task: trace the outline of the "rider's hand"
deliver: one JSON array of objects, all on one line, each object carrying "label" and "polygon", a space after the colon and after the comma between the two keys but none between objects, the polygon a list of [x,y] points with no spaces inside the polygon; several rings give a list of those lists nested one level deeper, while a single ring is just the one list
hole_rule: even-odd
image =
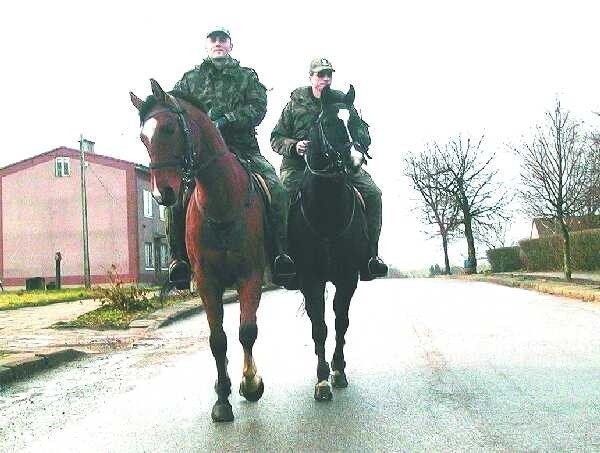
[{"label": "rider's hand", "polygon": [[213,121],[213,125],[218,129],[220,130],[230,121],[224,116],[221,117]]},{"label": "rider's hand", "polygon": [[295,148],[298,155],[303,156],[305,153],[308,147],[309,141],[307,140],[302,140],[297,142]]}]

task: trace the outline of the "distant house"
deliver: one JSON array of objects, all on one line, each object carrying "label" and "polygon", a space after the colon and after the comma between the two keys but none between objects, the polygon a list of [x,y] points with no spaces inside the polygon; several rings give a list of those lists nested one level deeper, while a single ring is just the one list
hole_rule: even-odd
[{"label": "distant house", "polygon": [[[55,278],[55,253],[60,252],[62,257],[61,276],[63,285],[83,284],[83,242],[80,159],[80,150],[61,147],[0,169],[0,277],[6,286],[22,286],[29,277],[44,277],[47,283]],[[114,264],[123,280],[131,282],[156,282],[163,278],[167,266],[168,250],[165,235],[164,211],[151,197],[148,168],[134,163],[92,153],[86,151],[86,184],[88,220],[88,242],[91,280],[93,284],[107,282],[107,270]]]},{"label": "distant house", "polygon": [[[553,235],[561,234],[560,225],[556,219],[535,218],[532,223],[531,238],[536,238]],[[575,216],[566,218],[566,222],[571,232],[600,228],[600,216],[596,215],[589,215],[585,216]]]}]

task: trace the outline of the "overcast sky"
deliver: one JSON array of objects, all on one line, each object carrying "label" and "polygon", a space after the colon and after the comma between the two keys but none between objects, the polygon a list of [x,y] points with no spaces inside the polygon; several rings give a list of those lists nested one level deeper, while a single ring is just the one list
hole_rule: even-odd
[{"label": "overcast sky", "polygon": [[[63,146],[78,147],[79,133],[96,142],[96,152],[147,165],[147,152],[138,137],[138,118],[127,94],[132,90],[141,98],[150,93],[149,78],[154,78],[166,89],[170,89],[183,73],[203,61],[206,30],[216,24],[230,28],[234,45],[232,56],[256,70],[269,92],[268,114],[258,130],[262,153],[279,169],[280,157],[271,151],[268,137],[293,88],[308,84],[308,64],[313,57],[328,57],[336,69],[332,86],[346,91],[350,82],[357,88],[356,104],[371,127],[373,160],[367,168],[384,192],[384,224],[380,250],[385,260],[405,270],[443,262],[439,240],[427,240],[411,209],[415,195],[401,174],[404,153],[422,150],[428,141],[445,141],[458,134],[478,138],[485,133],[483,148],[496,154],[502,180],[513,186],[519,171],[506,145],[528,136],[558,96],[565,107],[594,128],[600,125],[592,111],[600,111],[598,42],[599,1],[439,1],[399,2],[381,1],[343,2],[177,1],[113,1],[95,2],[57,0],[5,2],[0,19],[1,78],[3,105],[0,113],[1,137],[0,167]],[[509,238],[515,241],[529,234],[529,221],[517,215]],[[467,246],[460,240],[451,249],[451,262],[462,265]]]}]

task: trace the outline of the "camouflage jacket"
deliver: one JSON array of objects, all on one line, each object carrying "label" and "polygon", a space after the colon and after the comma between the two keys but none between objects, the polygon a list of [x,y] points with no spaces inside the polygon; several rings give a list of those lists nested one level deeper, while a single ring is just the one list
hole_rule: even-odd
[{"label": "camouflage jacket", "polygon": [[[313,96],[311,87],[301,87],[291,92],[291,98],[283,110],[278,122],[272,132],[270,139],[272,149],[283,156],[281,168],[304,168],[305,164],[304,159],[296,153],[295,147],[297,142],[301,140],[307,140],[311,129],[321,111],[321,101]],[[368,124],[361,119],[354,107],[350,108],[349,130],[352,138],[366,148],[372,143],[368,130]],[[335,93],[343,95],[340,91]]]},{"label": "camouflage jacket", "polygon": [[241,67],[238,60],[228,57],[221,69],[217,68],[210,58],[206,58],[204,62],[184,74],[181,80],[175,84],[172,93],[190,101],[203,109],[214,120],[224,116],[230,121],[221,130],[224,139],[231,151],[241,156],[245,156],[260,153],[255,129],[261,122],[265,116],[267,103],[266,88],[261,84],[255,71],[250,68]]}]

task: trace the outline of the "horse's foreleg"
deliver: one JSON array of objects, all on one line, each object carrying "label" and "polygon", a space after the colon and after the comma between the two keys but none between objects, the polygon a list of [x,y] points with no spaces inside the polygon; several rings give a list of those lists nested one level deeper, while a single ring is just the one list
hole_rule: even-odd
[{"label": "horse's foreleg", "polygon": [[332,394],[328,379],[329,379],[330,369],[325,357],[325,343],[327,335],[327,327],[325,322],[324,283],[320,283],[312,288],[304,294],[305,298],[306,309],[312,324],[312,336],[315,346],[315,353],[318,359],[317,370],[317,381],[314,396],[317,401],[332,400]]},{"label": "horse's foreleg", "polygon": [[344,357],[345,335],[349,325],[349,318],[348,313],[351,299],[356,287],[356,281],[353,286],[347,288],[343,287],[336,287],[336,293],[334,299],[335,325],[336,333],[336,344],[331,365],[332,371],[332,386],[338,388],[343,388],[349,386],[345,372],[346,363]]},{"label": "horse's foreleg", "polygon": [[222,292],[215,294],[201,294],[202,299],[206,312],[210,330],[210,347],[216,363],[217,371],[217,380],[215,384],[215,390],[218,398],[212,410],[212,419],[217,422],[233,421],[234,417],[231,405],[228,400],[231,390],[231,382],[227,372],[227,338],[223,326],[223,315]]},{"label": "horse's foreleg", "polygon": [[257,369],[252,352],[253,346],[257,337],[258,328],[256,322],[256,314],[258,307],[262,290],[262,273],[256,273],[252,278],[240,285],[238,290],[240,303],[240,317],[239,338],[244,350],[244,355],[243,376],[240,385],[240,394],[249,401],[257,401],[262,397],[264,390],[264,384],[261,376],[257,373]]}]

